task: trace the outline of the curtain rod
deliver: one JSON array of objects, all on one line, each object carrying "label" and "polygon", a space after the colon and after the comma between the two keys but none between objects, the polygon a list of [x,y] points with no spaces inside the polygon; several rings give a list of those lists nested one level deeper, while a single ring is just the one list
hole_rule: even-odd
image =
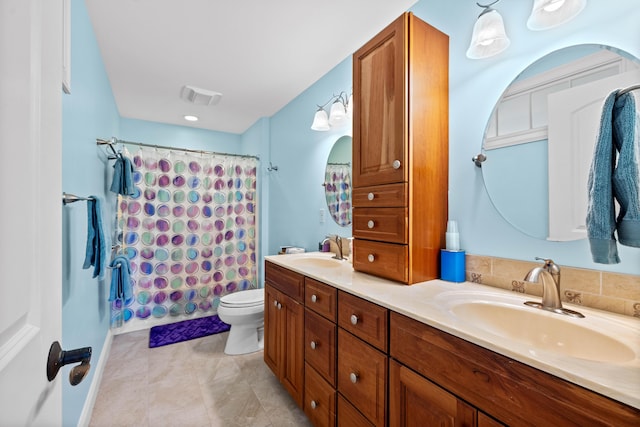
[{"label": "curtain rod", "polygon": [[107,145],[111,146],[118,143],[159,149],[164,149],[176,151],[180,151],[193,153],[206,154],[228,156],[234,157],[251,158],[255,159],[259,161],[260,160],[258,156],[251,155],[247,155],[228,153],[189,149],[169,146],[163,146],[144,143],[121,140],[113,137],[111,139],[107,140],[97,138],[96,141],[97,145]]}]

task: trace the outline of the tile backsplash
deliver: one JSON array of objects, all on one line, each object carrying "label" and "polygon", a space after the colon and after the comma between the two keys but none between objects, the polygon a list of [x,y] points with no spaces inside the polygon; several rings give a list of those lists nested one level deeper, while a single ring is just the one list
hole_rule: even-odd
[{"label": "tile backsplash", "polygon": [[[561,271],[561,301],[640,318],[640,276],[569,267],[560,265]],[[467,254],[466,259],[466,280],[486,285],[541,297],[542,291],[542,284],[525,282],[524,278],[527,272],[542,263]]]}]

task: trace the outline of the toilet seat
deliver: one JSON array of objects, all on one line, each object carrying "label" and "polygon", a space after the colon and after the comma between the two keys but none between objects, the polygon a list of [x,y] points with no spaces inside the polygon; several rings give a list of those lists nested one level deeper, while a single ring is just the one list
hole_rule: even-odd
[{"label": "toilet seat", "polygon": [[264,288],[253,289],[237,292],[223,296],[220,300],[220,306],[223,306],[231,308],[245,308],[261,306],[264,304]]}]

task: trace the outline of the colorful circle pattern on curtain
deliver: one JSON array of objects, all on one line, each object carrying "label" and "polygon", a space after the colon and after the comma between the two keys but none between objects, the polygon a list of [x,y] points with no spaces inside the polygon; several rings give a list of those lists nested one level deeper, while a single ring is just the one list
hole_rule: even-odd
[{"label": "colorful circle pattern on curtain", "polygon": [[256,254],[256,198],[257,160],[251,158],[197,154],[169,150],[141,148],[132,158],[136,191],[133,196],[120,197],[118,207],[118,237],[131,264],[134,295],[129,301],[115,301],[112,306],[112,324],[147,318],[184,317],[198,312],[215,314],[221,296],[233,292],[257,287]]}]

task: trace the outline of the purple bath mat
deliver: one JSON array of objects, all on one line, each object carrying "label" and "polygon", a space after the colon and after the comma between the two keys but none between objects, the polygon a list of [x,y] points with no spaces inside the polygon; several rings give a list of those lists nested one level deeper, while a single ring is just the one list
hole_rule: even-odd
[{"label": "purple bath mat", "polygon": [[217,314],[212,316],[204,317],[182,321],[165,325],[155,326],[150,329],[149,340],[149,348],[153,348],[189,340],[228,331],[231,327],[219,319]]}]

